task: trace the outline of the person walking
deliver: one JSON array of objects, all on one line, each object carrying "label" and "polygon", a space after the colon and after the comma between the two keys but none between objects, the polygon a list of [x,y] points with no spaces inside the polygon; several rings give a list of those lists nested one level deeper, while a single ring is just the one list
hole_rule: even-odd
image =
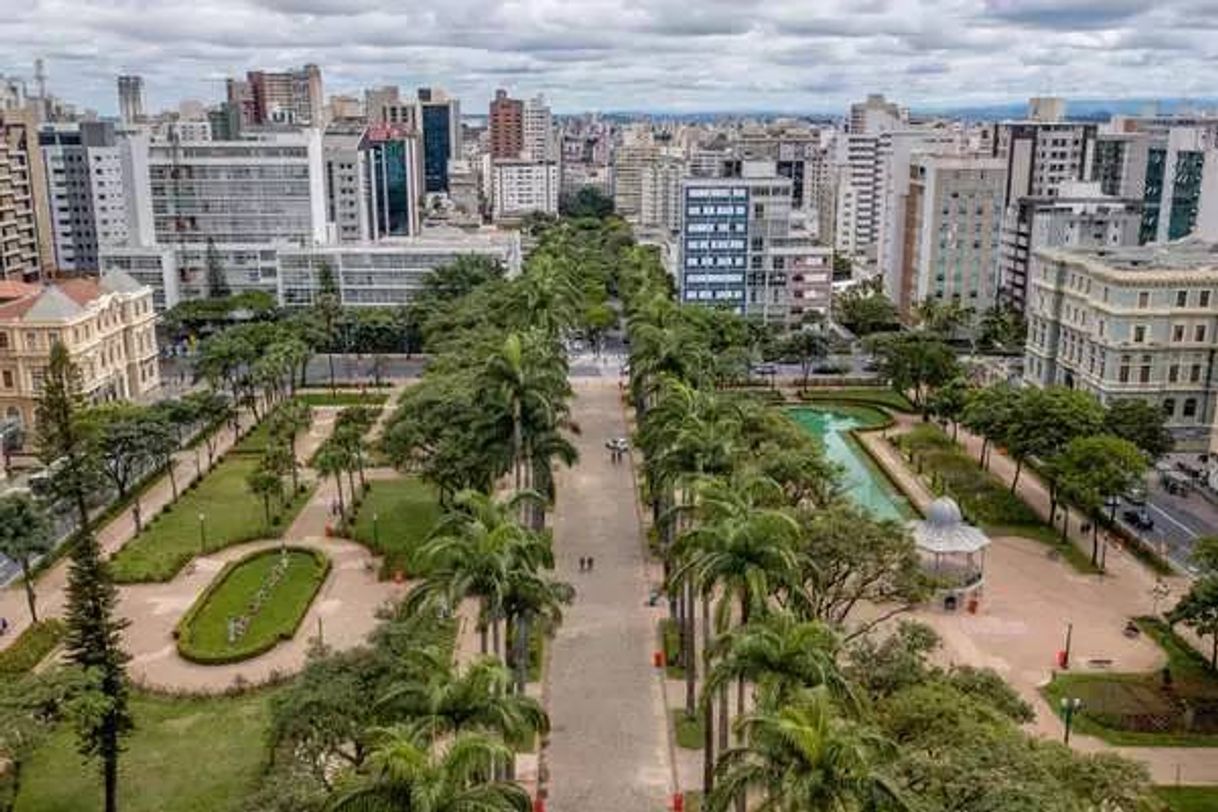
[{"label": "person walking", "polygon": [[587,571],[592,572],[594,565],[594,559],[590,555],[587,559]]}]

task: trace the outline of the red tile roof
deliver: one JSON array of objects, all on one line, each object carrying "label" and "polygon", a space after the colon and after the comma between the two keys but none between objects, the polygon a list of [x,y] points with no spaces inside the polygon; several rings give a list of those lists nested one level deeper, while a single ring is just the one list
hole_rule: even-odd
[{"label": "red tile roof", "polygon": [[100,296],[102,292],[97,278],[91,277],[77,277],[59,281],[57,285],[61,291],[78,304],[84,305]]}]

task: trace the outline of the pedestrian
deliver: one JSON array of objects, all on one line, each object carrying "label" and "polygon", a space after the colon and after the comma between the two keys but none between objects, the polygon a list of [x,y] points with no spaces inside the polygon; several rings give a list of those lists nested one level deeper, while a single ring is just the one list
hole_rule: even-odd
[{"label": "pedestrian", "polygon": [[587,559],[587,569],[589,572],[593,570],[594,564],[594,559],[590,555]]},{"label": "pedestrian", "polygon": [[8,633],[9,623],[6,617],[0,617],[0,637]]}]

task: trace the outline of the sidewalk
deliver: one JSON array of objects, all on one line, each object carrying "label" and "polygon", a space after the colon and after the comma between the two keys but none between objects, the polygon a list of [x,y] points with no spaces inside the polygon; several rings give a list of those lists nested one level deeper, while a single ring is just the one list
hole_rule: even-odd
[{"label": "sidewalk", "polygon": [[[572,418],[583,427],[581,434],[573,438],[582,458],[573,469],[559,471],[558,502],[554,518],[557,576],[574,584],[578,594],[552,644],[546,689],[553,728],[550,743],[543,756],[549,775],[549,808],[558,812],[658,812],[665,808],[674,784],[660,676],[652,666],[656,624],[664,608],[647,606],[648,582],[629,460],[613,465],[603,445],[607,438],[626,435],[616,379],[575,380]],[[591,555],[596,559],[593,573],[579,573],[578,558]]]}]

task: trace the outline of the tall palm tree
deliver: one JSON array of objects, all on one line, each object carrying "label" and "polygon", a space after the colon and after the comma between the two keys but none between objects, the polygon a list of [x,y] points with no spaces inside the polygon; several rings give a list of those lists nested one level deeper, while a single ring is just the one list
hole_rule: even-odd
[{"label": "tall palm tree", "polygon": [[[479,603],[479,626],[482,654],[500,652],[500,622],[503,612],[505,595],[511,573],[520,568],[531,570],[553,567],[553,554],[547,537],[527,531],[512,514],[530,494],[518,495],[501,503],[477,491],[463,491],[454,498],[454,509],[442,518],[429,539],[417,552],[415,567],[426,575],[407,597],[407,605],[412,608],[438,604],[451,611],[465,598],[476,598]],[[494,645],[488,649],[488,629]]]},{"label": "tall palm tree", "polygon": [[525,568],[517,568],[509,573],[503,596],[505,618],[513,632],[513,645],[510,661],[515,673],[515,690],[520,695],[525,695],[529,661],[529,642],[533,633],[550,635],[562,622],[562,607],[570,604],[574,598],[575,590],[570,584],[554,580]]},{"label": "tall palm tree", "polygon": [[509,693],[511,674],[499,661],[491,657],[475,661],[458,674],[441,661],[434,666],[428,679],[399,683],[378,702],[392,718],[399,719],[434,742],[446,737],[466,732],[494,733],[508,741],[517,741],[533,734],[545,734],[549,729],[549,718],[535,698]]},{"label": "tall palm tree", "polygon": [[716,766],[716,785],[706,798],[704,808],[710,812],[723,812],[751,797],[761,798],[758,809],[791,812],[807,810],[832,810],[836,812],[905,809],[909,808],[883,771],[884,762],[894,754],[892,744],[861,723],[838,716],[827,691],[816,688],[783,705],[763,707],[737,721],[745,743],[724,753]]},{"label": "tall palm tree", "polygon": [[336,484],[339,513],[345,517],[346,511],[342,479],[343,473],[349,469],[351,464],[350,456],[346,449],[336,444],[327,442],[318,451],[313,462],[314,468],[323,476],[332,476]]},{"label": "tall palm tree", "polygon": [[529,812],[531,801],[527,792],[514,783],[486,780],[496,765],[511,757],[511,750],[501,742],[478,733],[462,733],[443,743],[433,745],[416,731],[391,727],[377,732],[380,740],[367,761],[367,769],[353,785],[340,792],[330,807],[335,812],[499,812]]}]

